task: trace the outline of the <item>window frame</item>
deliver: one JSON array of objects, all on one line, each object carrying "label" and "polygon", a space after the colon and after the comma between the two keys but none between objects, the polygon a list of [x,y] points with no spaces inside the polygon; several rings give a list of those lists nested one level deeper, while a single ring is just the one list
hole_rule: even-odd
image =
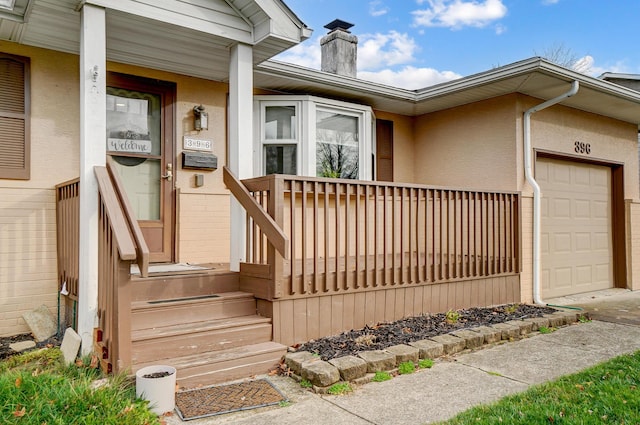
[{"label": "window frame", "polygon": [[[358,118],[358,180],[374,180],[371,158],[375,158],[374,133],[375,117],[370,106],[351,103],[313,96],[281,95],[262,95],[254,97],[254,125],[255,129],[254,140],[254,167],[255,175],[260,176],[265,175],[266,163],[264,152],[264,145],[274,145],[297,144],[297,157],[298,165],[297,175],[304,176],[316,177],[316,151],[317,147],[316,130],[316,114],[318,110],[341,114]],[[265,129],[266,108],[270,106],[296,106],[297,134],[295,139],[265,140]]]},{"label": "window frame", "polygon": [[[23,76],[23,84],[24,88],[22,109],[22,113],[11,112],[6,110],[0,109],[0,117],[5,118],[23,120],[23,131],[24,137],[22,141],[23,147],[23,158],[24,166],[20,168],[12,167],[4,167],[0,164],[0,179],[30,180],[31,160],[30,107],[30,58],[0,52],[0,58],[11,60],[22,63],[24,71]],[[3,154],[2,146],[0,146],[0,154]]]}]

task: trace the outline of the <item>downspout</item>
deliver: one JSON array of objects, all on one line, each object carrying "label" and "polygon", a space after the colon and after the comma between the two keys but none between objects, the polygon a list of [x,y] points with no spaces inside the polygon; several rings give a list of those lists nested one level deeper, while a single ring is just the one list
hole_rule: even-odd
[{"label": "downspout", "polygon": [[524,113],[524,153],[525,177],[527,181],[533,188],[533,296],[535,304],[546,305],[541,296],[540,272],[541,266],[540,256],[541,200],[541,190],[533,175],[533,155],[531,143],[531,132],[530,125],[531,115],[537,112],[554,105],[576,94],[579,88],[579,83],[577,80],[572,83],[571,89],[565,93],[531,108]]}]

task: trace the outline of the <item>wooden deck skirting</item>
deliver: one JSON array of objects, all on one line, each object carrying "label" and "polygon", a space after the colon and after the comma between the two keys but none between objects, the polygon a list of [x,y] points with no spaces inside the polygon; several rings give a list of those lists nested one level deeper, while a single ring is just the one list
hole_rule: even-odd
[{"label": "wooden deck skirting", "polygon": [[64,285],[68,292],[68,298],[77,301],[78,297],[79,262],[79,177],[60,184],[56,186],[56,213],[57,243],[58,287],[59,293]]},{"label": "wooden deck skirting", "polygon": [[270,249],[269,239],[257,223],[249,219],[247,230],[249,246],[241,280],[248,290],[253,285],[258,296],[267,299],[287,299],[374,290],[391,286],[420,285],[516,274],[520,272],[520,206],[518,193],[469,191],[426,186],[274,175],[242,181],[255,199],[274,220],[290,241],[289,260],[277,257]]}]

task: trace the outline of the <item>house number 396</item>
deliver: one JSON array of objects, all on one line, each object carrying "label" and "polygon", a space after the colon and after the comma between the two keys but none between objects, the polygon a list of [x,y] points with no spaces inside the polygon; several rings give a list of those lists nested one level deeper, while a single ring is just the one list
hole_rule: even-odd
[{"label": "house number 396", "polygon": [[591,153],[591,147],[589,143],[580,142],[576,141],[574,145],[574,150],[576,153],[587,154],[587,155]]}]

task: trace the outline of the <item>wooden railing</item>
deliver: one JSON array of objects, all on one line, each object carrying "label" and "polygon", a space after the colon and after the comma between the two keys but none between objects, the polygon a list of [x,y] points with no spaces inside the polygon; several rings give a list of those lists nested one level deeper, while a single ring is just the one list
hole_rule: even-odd
[{"label": "wooden railing", "polygon": [[68,292],[67,296],[71,299],[77,301],[78,297],[78,293],[79,267],[78,263],[79,251],[79,179],[78,178],[62,183],[56,186],[56,212],[57,246],[58,284],[58,292],[64,288]]},{"label": "wooden railing", "polygon": [[131,280],[130,273],[131,263],[136,260],[136,246],[120,203],[114,183],[105,167],[95,167],[95,173],[98,184],[99,197],[98,272],[98,323],[96,341],[101,350],[102,367],[108,372],[126,369],[131,363]]},{"label": "wooden railing", "polygon": [[512,274],[520,272],[519,226],[520,210],[518,193],[469,191],[426,186],[274,175],[242,181],[252,196],[268,213],[290,241],[288,255],[279,259],[269,252],[268,238],[261,226],[250,219],[247,226],[248,244],[247,263],[267,266],[276,287],[272,290],[273,298],[293,298],[382,289],[404,285],[425,284]]}]

